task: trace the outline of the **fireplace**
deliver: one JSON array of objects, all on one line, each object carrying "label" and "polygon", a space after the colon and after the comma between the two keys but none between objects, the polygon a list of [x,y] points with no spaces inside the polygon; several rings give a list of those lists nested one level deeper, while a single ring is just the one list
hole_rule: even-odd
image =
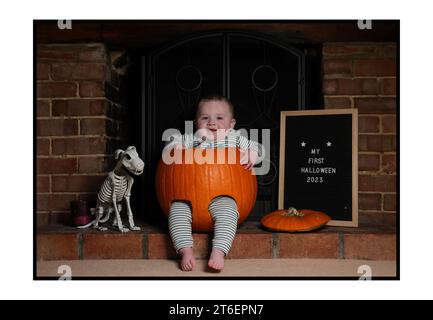
[{"label": "fireplace", "polygon": [[270,129],[270,169],[267,175],[258,175],[258,196],[253,212],[249,215],[249,220],[258,220],[264,214],[277,209],[278,181],[279,134],[280,111],[322,108],[320,76],[320,57],[321,47],[310,43],[297,43],[283,42],[259,33],[232,31],[216,31],[193,35],[165,45],[142,57],[142,85],[141,142],[143,157],[147,165],[141,195],[145,194],[144,207],[152,220],[152,215],[161,216],[155,193],[154,182],[154,174],[164,143],[161,138],[164,131],[170,127],[185,133],[185,121],[194,119],[195,108],[200,98],[210,94],[219,94],[228,97],[235,105],[236,129],[257,129],[261,140],[261,129]]},{"label": "fireplace", "polygon": [[[372,31],[357,29],[357,21],[255,21],[95,21],[91,22],[73,21],[72,30],[60,30],[55,21],[35,21],[35,87],[34,96],[35,134],[34,219],[37,225],[37,257],[42,260],[97,259],[164,259],[176,257],[166,230],[167,222],[156,201],[154,183],[155,170],[163,145],[161,134],[166,128],[175,128],[184,133],[184,121],[192,119],[195,104],[201,96],[213,93],[228,96],[236,107],[237,128],[271,129],[271,169],[268,175],[258,177],[259,190],[256,207],[236,238],[232,258],[307,258],[395,260],[399,217],[398,150],[398,37],[399,23],[376,21]],[[302,247],[291,246],[297,235],[272,233],[261,230],[256,220],[277,207],[277,169],[279,146],[279,112],[284,110],[322,109],[357,109],[359,116],[358,129],[359,229],[328,227],[323,231],[302,235]],[[144,175],[135,178],[131,197],[134,215],[143,231],[124,234],[77,230],[71,226],[70,205],[72,201],[87,200],[89,208],[94,206],[98,190],[114,163],[113,156],[115,149],[135,145],[146,163]],[[199,257],[207,257],[211,236],[206,234],[195,234]]]},{"label": "fireplace", "polygon": [[74,23],[72,30],[59,30],[55,21],[37,21],[35,25],[35,75],[36,79],[35,102],[36,221],[38,225],[70,224],[70,202],[84,199],[93,207],[100,185],[113,166],[115,149],[135,145],[146,163],[144,174],[135,179],[132,202],[137,218],[146,221],[164,218],[155,197],[154,184],[155,168],[163,145],[161,134],[166,128],[176,128],[184,132],[184,120],[192,119],[194,106],[201,96],[213,93],[225,95],[232,100],[236,108],[237,128],[271,128],[271,169],[268,175],[259,177],[259,192],[256,207],[250,218],[254,220],[277,207],[276,176],[278,153],[279,114],[280,110],[351,108],[359,111],[359,208],[361,221],[373,218],[394,221],[397,210],[397,83],[396,69],[398,40],[395,24],[377,22],[373,33],[356,28],[356,21],[295,23],[291,22],[231,22],[137,21],[125,23],[110,22]]}]

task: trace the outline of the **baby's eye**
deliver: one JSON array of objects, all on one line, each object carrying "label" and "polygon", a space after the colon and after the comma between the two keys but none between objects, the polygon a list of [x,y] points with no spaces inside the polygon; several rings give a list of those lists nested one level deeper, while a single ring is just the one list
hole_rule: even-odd
[{"label": "baby's eye", "polygon": [[223,117],[217,117],[218,120],[223,120]]},{"label": "baby's eye", "polygon": [[206,116],[201,117],[202,120],[207,120],[209,118]]}]

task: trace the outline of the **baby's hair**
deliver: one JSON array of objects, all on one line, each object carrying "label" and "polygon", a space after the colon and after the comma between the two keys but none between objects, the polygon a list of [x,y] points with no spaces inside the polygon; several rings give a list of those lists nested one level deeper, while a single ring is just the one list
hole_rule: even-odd
[{"label": "baby's hair", "polygon": [[200,100],[197,107],[196,114],[196,118],[198,118],[200,109],[204,103],[212,101],[219,101],[227,103],[227,104],[229,107],[230,113],[232,114],[232,118],[236,118],[235,117],[234,107],[231,101],[227,98],[221,95],[217,95],[215,94],[213,95],[209,95],[202,98]]}]

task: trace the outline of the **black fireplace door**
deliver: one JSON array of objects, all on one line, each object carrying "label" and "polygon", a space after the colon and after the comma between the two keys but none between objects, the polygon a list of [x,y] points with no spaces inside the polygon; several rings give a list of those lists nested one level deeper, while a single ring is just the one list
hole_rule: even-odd
[{"label": "black fireplace door", "polygon": [[[267,36],[243,32],[229,32],[225,31],[198,35],[161,48],[145,58],[144,73],[146,79],[144,87],[142,140],[143,150],[147,165],[145,192],[148,198],[144,200],[149,212],[160,214],[154,189],[154,173],[164,145],[162,138],[163,132],[169,128],[175,128],[184,133],[186,120],[193,120],[197,103],[201,97],[211,94],[220,94],[229,98],[235,106],[236,129],[257,129],[259,141],[267,146],[270,170],[267,174],[258,176],[258,192],[257,201],[249,220],[257,220],[265,214],[277,208],[278,181],[279,137],[280,111],[305,109],[312,95],[308,92],[309,62],[306,50],[272,39]],[[269,129],[270,135],[268,141],[263,140],[262,129]],[[320,63],[316,74],[320,79]],[[320,108],[317,104],[308,108]]]}]

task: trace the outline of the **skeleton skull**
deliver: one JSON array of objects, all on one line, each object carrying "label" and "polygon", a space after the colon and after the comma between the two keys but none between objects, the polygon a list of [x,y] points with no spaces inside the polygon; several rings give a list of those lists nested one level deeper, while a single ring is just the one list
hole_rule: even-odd
[{"label": "skeleton skull", "polygon": [[135,175],[141,175],[143,171],[144,166],[144,162],[142,160],[139,156],[134,146],[129,146],[125,151],[118,149],[115,153],[115,159],[119,159],[120,156],[121,158],[121,163],[126,170],[131,173]]}]

